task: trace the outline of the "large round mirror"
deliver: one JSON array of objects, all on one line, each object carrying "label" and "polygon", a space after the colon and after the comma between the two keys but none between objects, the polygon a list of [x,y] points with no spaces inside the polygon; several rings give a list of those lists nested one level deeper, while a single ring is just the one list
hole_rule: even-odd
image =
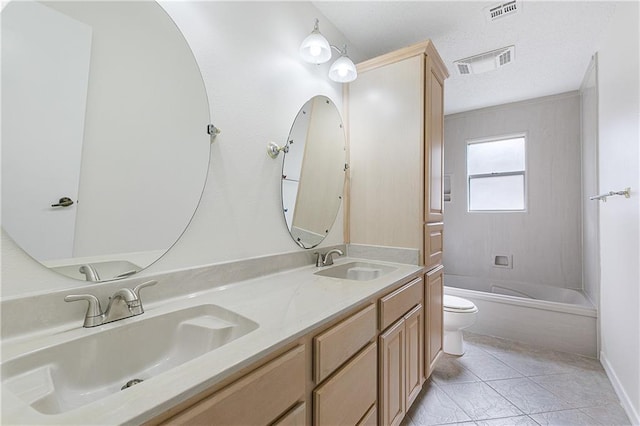
[{"label": "large round mirror", "polygon": [[298,245],[304,248],[316,247],[326,236],[334,223],[341,204],[344,181],[346,150],[346,140],[342,122],[338,109],[330,99],[324,96],[316,96],[305,103],[297,115],[291,129],[287,142],[288,148],[284,158],[282,180],[282,197],[284,216],[291,236]]},{"label": "large round mirror", "polygon": [[196,61],[186,41],[172,20],[157,3],[148,1],[106,2],[93,1],[42,2],[20,0],[7,3],[2,12],[2,228],[19,246],[44,265],[68,276],[89,281],[103,281],[131,275],[153,263],[175,243],[190,221],[201,197],[209,164],[210,139],[206,132],[209,110],[204,84]]}]

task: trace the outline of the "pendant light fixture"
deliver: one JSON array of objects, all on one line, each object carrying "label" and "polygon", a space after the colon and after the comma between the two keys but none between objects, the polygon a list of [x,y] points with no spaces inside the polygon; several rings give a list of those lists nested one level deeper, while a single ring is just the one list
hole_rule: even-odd
[{"label": "pendant light fixture", "polygon": [[307,63],[318,64],[325,63],[331,59],[331,48],[329,43],[319,30],[319,20],[316,18],[314,28],[310,35],[304,39],[300,47],[300,55]]},{"label": "pendant light fixture", "polygon": [[345,83],[353,81],[357,78],[357,73],[356,68],[352,61],[347,55],[346,49],[346,45],[344,45],[342,50],[341,55],[331,66],[329,72],[329,78],[334,81],[342,83]]},{"label": "pendant light fixture", "polygon": [[332,55],[331,49],[334,49],[342,55],[331,65],[329,73],[329,78],[335,82],[346,83],[353,81],[357,78],[357,72],[356,67],[347,54],[346,45],[341,49],[329,44],[326,38],[319,32],[319,20],[316,18],[313,30],[310,35],[305,38],[302,43],[299,50],[302,59],[309,63],[316,64],[324,63],[330,60]]}]

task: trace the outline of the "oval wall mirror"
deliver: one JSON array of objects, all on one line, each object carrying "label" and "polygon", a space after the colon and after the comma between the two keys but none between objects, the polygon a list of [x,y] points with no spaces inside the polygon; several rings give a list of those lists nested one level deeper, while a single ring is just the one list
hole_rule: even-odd
[{"label": "oval wall mirror", "polygon": [[344,184],[346,149],[346,140],[342,121],[336,105],[326,96],[315,96],[304,104],[294,120],[287,142],[288,150],[284,156],[282,179],[282,199],[284,216],[291,236],[298,245],[308,249],[316,246],[326,237],[334,223],[341,204]]},{"label": "oval wall mirror", "polygon": [[190,221],[200,200],[209,167],[210,139],[205,130],[210,120],[207,96],[198,65],[184,37],[166,12],[155,2],[104,2],[80,1],[58,2],[12,1],[2,9],[2,227],[15,242],[36,260],[53,270],[74,278],[90,281],[105,281],[128,276],[147,267],[165,253],[178,239]]}]

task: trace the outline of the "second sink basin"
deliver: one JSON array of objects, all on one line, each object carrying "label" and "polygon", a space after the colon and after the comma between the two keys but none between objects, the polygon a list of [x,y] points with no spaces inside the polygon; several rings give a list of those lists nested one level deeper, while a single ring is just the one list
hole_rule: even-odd
[{"label": "second sink basin", "polygon": [[360,281],[366,281],[376,279],[393,271],[397,268],[389,266],[366,262],[352,262],[335,266],[315,272],[315,275],[344,279]]},{"label": "second sink basin", "polygon": [[10,392],[42,414],[56,414],[71,410],[123,390],[127,391],[126,386],[148,379],[224,345],[258,328],[258,324],[247,318],[216,305],[208,304],[184,309],[127,323],[114,324],[105,330],[57,345],[48,347],[2,363],[1,370],[3,392]]}]

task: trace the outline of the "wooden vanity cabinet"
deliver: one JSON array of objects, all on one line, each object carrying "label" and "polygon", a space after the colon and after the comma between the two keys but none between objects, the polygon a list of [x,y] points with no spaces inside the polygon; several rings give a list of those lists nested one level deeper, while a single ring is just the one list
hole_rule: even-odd
[{"label": "wooden vanity cabinet", "polygon": [[147,426],[160,424],[173,425],[211,424],[220,425],[336,426],[341,425],[398,425],[421,389],[425,379],[425,320],[430,313],[424,309],[425,285],[424,272],[420,272],[395,285],[387,295],[372,295],[369,300],[316,329],[312,330],[294,342],[230,377],[209,390],[167,410],[164,414],[146,423]]},{"label": "wooden vanity cabinet", "polygon": [[[345,241],[354,244],[407,248],[419,251],[417,262],[431,272],[425,280],[424,295],[424,338],[425,378],[430,376],[434,364],[442,350],[442,267],[444,224],[443,158],[444,144],[444,82],[449,75],[445,65],[433,44],[428,40],[357,64],[358,78],[345,89],[347,116],[349,164],[345,202]],[[392,419],[386,413],[381,416],[390,423]]]},{"label": "wooden vanity cabinet", "polygon": [[[423,279],[419,278],[414,280],[380,300],[380,317],[381,326],[391,323],[379,336],[379,424],[384,425],[398,425],[421,390],[424,382],[424,340]],[[395,312],[395,317],[391,316],[389,312]]]}]

